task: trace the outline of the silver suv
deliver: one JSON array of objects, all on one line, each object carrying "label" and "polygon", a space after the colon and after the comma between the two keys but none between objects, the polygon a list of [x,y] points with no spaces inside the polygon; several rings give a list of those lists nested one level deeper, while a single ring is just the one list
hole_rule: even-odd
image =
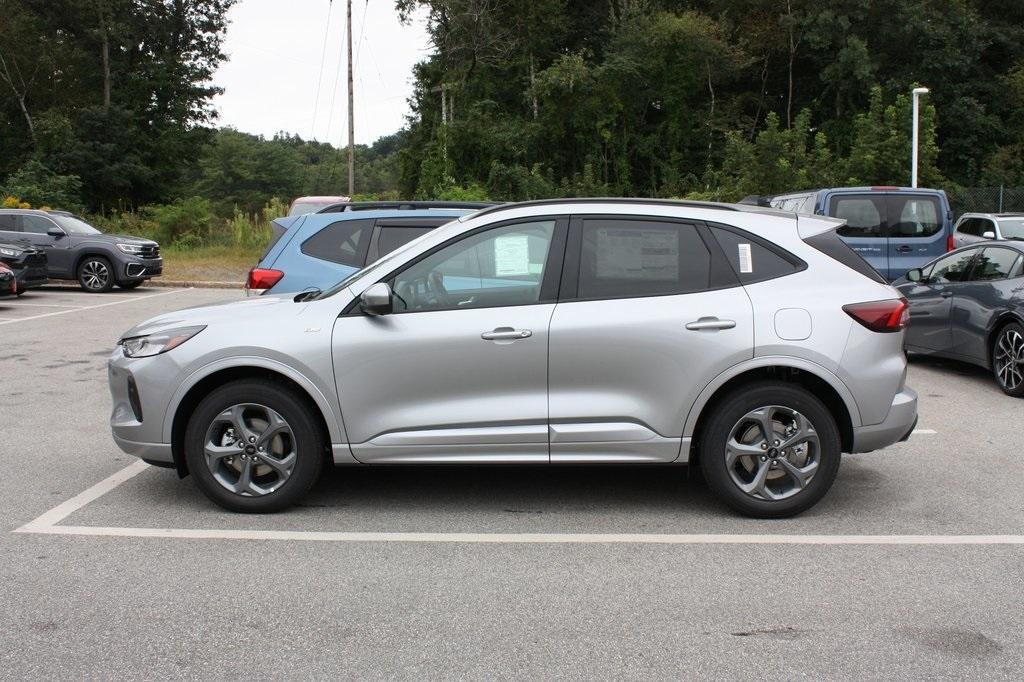
[{"label": "silver suv", "polygon": [[125,452],[193,476],[204,493],[219,505],[235,511],[264,512],[284,509],[307,493],[327,460],[336,464],[685,464],[697,461],[713,493],[742,514],[778,518],[804,511],[823,497],[835,478],[842,453],[871,451],[908,437],[917,420],[917,395],[904,385],[906,301],[836,236],[836,219],[742,206],[645,200],[579,200],[529,202],[488,208],[430,232],[323,292],[257,298],[165,314],[131,329],[123,337],[109,362],[113,438]]}]

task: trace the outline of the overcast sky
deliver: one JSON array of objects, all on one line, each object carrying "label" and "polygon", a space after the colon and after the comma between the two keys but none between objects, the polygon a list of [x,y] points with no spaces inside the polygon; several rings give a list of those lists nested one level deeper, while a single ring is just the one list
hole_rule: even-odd
[{"label": "overcast sky", "polygon": [[[240,0],[229,12],[230,23],[224,45],[227,57],[213,80],[226,91],[213,101],[220,114],[219,124],[270,137],[281,130],[341,146],[347,144],[347,124],[345,32],[345,0]],[[411,92],[412,66],[427,56],[428,40],[422,17],[408,26],[400,23],[392,0],[353,0],[353,41],[355,92],[355,142],[369,143],[402,127],[408,110],[406,99]],[[317,94],[322,55],[323,73]]]}]

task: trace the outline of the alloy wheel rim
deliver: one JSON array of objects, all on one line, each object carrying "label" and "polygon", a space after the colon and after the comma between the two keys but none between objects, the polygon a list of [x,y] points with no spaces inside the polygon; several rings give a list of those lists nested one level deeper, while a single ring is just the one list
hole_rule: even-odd
[{"label": "alloy wheel rim", "polygon": [[296,444],[292,429],[280,414],[268,407],[253,403],[243,403],[228,407],[215,417],[208,429],[204,443],[204,453],[207,466],[216,481],[229,492],[245,497],[258,497],[270,494],[279,489],[291,476],[297,459]]},{"label": "alloy wheel rim", "polygon": [[83,279],[87,288],[94,289],[99,289],[105,286],[109,277],[109,270],[102,262],[96,261],[89,261],[83,268]]},{"label": "alloy wheel rim", "polygon": [[819,436],[812,423],[798,411],[783,406],[771,405],[752,410],[739,419],[733,427],[726,442],[725,457],[728,472],[731,480],[741,492],[756,499],[770,501],[787,499],[799,493],[808,486],[819,468],[821,453]]},{"label": "alloy wheel rim", "polygon": [[1024,338],[1018,331],[1011,329],[1002,333],[997,342],[994,360],[996,376],[1001,385],[1008,390],[1017,390],[1024,381]]}]

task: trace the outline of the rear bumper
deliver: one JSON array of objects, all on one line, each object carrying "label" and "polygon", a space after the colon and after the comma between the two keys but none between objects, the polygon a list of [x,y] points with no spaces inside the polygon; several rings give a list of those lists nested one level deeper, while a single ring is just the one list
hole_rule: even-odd
[{"label": "rear bumper", "polygon": [[916,425],[918,417],[917,408],[918,398],[916,392],[905,386],[904,389],[894,397],[886,419],[881,423],[868,426],[857,427],[853,429],[853,445],[851,452],[867,452],[883,448],[893,444],[907,439]]},{"label": "rear bumper", "polygon": [[14,269],[15,277],[17,281],[18,290],[21,291],[42,286],[48,283],[48,275],[46,266],[33,266]]}]

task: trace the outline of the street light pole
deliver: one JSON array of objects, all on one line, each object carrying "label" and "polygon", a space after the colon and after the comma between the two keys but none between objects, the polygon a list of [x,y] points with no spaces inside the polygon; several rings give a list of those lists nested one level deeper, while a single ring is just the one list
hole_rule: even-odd
[{"label": "street light pole", "polygon": [[917,188],[918,184],[918,158],[919,136],[919,99],[920,95],[929,93],[929,89],[924,87],[919,87],[912,90],[912,115],[913,119],[912,124],[912,167],[911,188]]}]

